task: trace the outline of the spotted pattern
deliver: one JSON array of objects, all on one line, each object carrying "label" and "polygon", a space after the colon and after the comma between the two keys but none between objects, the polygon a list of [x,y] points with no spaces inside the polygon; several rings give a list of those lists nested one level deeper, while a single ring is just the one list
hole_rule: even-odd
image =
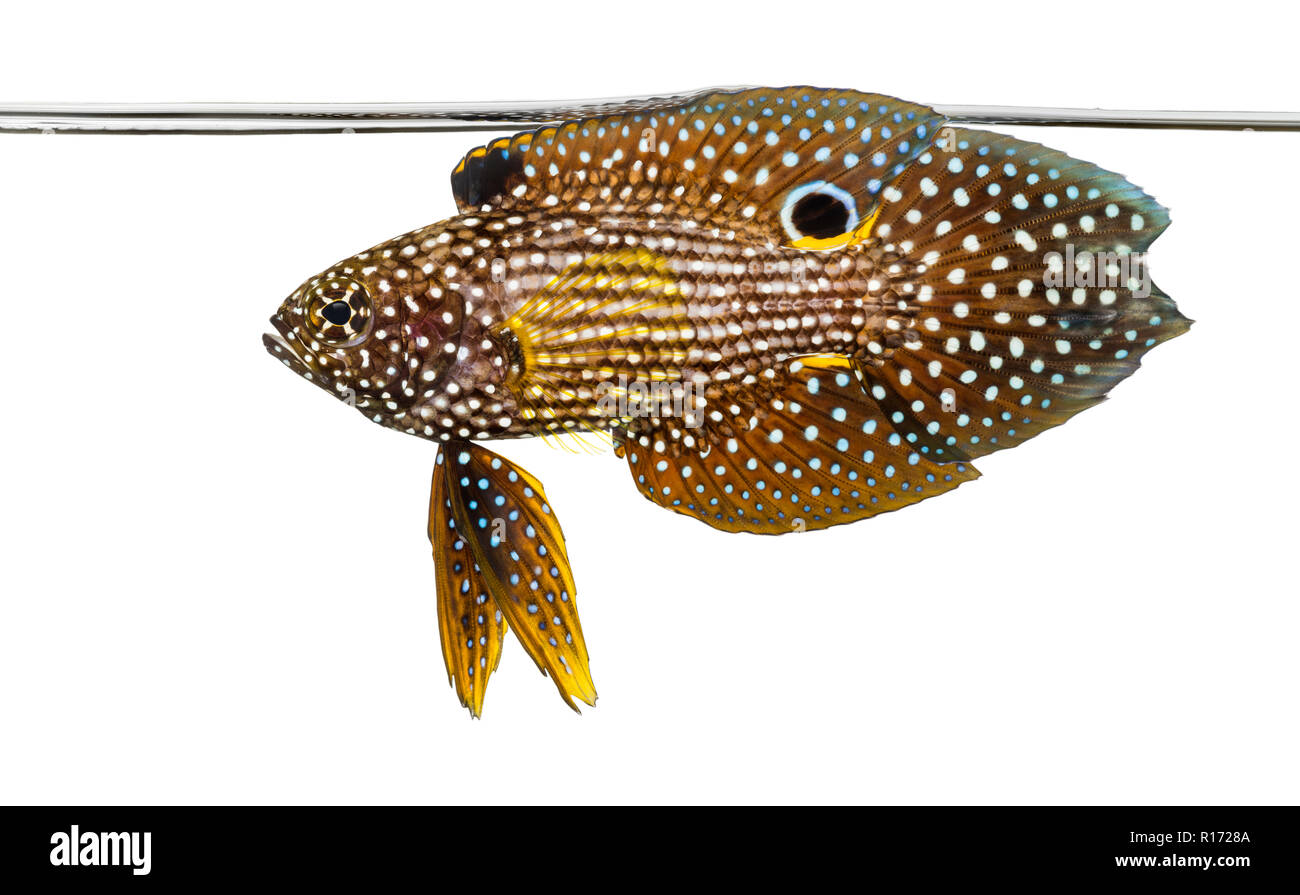
[{"label": "spotted pattern", "polygon": [[773,534],[819,529],[895,510],[951,489],[978,476],[978,472],[963,461],[942,466],[924,457],[890,428],[875,403],[864,394],[857,370],[846,358],[820,355],[791,361],[765,390],[771,396],[753,405],[737,405],[728,419],[696,430],[677,430],[680,439],[658,433],[635,436],[620,446],[639,488],[649,500],[723,530]]},{"label": "spotted pattern", "polygon": [[798,87],[721,93],[601,118],[579,120],[502,139],[472,151],[453,173],[454,186],[465,181],[466,172],[486,158],[495,160],[472,187],[456,190],[462,213],[515,205],[583,210],[595,207],[648,212],[658,218],[678,218],[712,226],[720,223],[772,242],[792,241],[780,217],[790,195],[810,183],[831,184],[866,218],[884,189],[929,143],[944,119],[931,109],[884,95]]},{"label": "spotted pattern", "polygon": [[[825,527],[915,503],[978,476],[969,459],[1016,445],[1102,399],[1153,346],[1186,330],[1189,324],[1166,295],[1135,280],[1053,286],[1051,257],[1069,252],[1109,274],[1143,253],[1169,221],[1163,208],[1120,176],[1033,143],[948,126],[933,110],[882,95],[796,87],[710,94],[615,110],[495,141],[469,153],[452,175],[458,216],[386,241],[307,280],[280,305],[264,345],[289,368],[382,425],[442,443],[429,524],[438,564],[439,620],[448,668],[462,701],[476,714],[507,626],[571,702],[594,700],[562,535],[535,479],[470,440],[560,434],[595,429],[612,432],[645,496],[724,530],[775,533]],[[625,379],[691,389],[692,426],[675,414],[611,414],[598,403],[602,388]],[[480,621],[474,605],[499,609]]]},{"label": "spotted pattern", "polygon": [[[466,314],[473,307],[441,278],[452,268],[452,241],[441,223],[389,241],[343,261],[304,282],[282,304],[271,320],[275,332],[262,337],[268,351],[293,371],[381,425],[434,438],[434,428],[423,422],[417,407],[447,406],[447,396],[459,388],[446,374],[460,354],[460,341],[466,330]],[[342,325],[332,322],[324,312],[339,302],[347,306],[348,317]]]},{"label": "spotted pattern", "polygon": [[[766,251],[746,249],[740,262],[694,260],[644,247],[583,255],[500,326],[499,340],[514,339],[519,346],[504,385],[518,399],[520,423],[556,432],[582,425],[605,428],[614,423],[597,399],[601,389],[622,379],[667,384],[676,392],[718,384],[754,385],[782,355],[859,350],[857,333],[870,315],[870,257],[865,254],[832,265],[789,249]],[[805,278],[790,279],[792,262],[804,265]],[[713,278],[712,288],[700,289],[699,274]]]},{"label": "spotted pattern", "polygon": [[[973,458],[1019,444],[1101,400],[1114,385],[1134,372],[1148,349],[1185,331],[1190,323],[1150,280],[1141,254],[1169,223],[1165,209],[1122,177],[1045,147],[986,132],[947,128],[943,136],[954,144],[925,152],[892,186],[874,232],[887,255],[897,255],[889,292],[895,309],[881,338],[872,342],[862,364],[870,390],[897,430],[926,454],[941,459]],[[1052,285],[1052,264],[1062,267],[1059,286]],[[1066,286],[1066,259],[1075,260]]]},{"label": "spotted pattern", "polygon": [[436,461],[434,499],[431,507],[430,530],[435,547],[460,540],[467,544],[478,569],[466,593],[478,587],[489,594],[501,616],[539,668],[552,679],[566,703],[576,710],[574,699],[594,706],[596,697],[576,606],[576,590],[566,555],[563,533],[539,483],[528,473],[501,456],[473,443],[452,441],[439,453]]},{"label": "spotted pattern", "polygon": [[437,614],[442,651],[449,677],[462,704],[476,718],[481,716],[488,680],[499,664],[507,623],[491,592],[488,581],[475,560],[469,543],[456,529],[453,519],[448,477],[439,458],[433,479],[429,518],[429,536],[434,549]]}]

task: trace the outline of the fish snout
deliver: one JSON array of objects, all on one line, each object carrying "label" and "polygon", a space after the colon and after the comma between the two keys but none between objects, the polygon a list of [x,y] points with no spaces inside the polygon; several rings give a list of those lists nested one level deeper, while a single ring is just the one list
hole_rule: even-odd
[{"label": "fish snout", "polygon": [[270,319],[275,332],[263,334],[262,340],[264,346],[269,353],[295,372],[309,380],[321,384],[313,368],[304,359],[302,347],[293,331],[278,314]]}]

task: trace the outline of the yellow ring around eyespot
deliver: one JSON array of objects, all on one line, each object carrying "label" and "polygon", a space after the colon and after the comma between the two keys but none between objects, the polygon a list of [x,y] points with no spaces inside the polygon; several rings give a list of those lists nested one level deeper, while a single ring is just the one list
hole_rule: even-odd
[{"label": "yellow ring around eyespot", "polygon": [[832,250],[848,245],[865,241],[870,235],[873,227],[882,209],[878,208],[861,224],[855,230],[824,239],[808,236],[795,241],[790,245],[795,248],[818,251]]}]

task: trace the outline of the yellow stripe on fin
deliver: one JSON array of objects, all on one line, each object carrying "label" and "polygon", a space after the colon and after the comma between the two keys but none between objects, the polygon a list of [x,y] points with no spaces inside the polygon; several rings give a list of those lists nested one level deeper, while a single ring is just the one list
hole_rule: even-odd
[{"label": "yellow stripe on fin", "polygon": [[842,248],[848,245],[864,242],[870,237],[881,210],[878,206],[868,219],[855,229],[836,236],[820,239],[814,236],[806,236],[792,242],[791,247],[815,251],[827,251]]}]

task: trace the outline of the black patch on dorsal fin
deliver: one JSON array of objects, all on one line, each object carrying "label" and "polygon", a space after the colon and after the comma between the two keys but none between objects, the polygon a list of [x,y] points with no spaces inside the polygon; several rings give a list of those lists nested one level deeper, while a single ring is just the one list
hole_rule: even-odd
[{"label": "black patch on dorsal fin", "polygon": [[513,138],[503,138],[467,154],[451,175],[451,184],[454,197],[460,208],[477,208],[493,198],[508,193],[513,187],[512,179],[518,179],[522,172],[525,147],[521,149],[517,144],[512,146]]}]

